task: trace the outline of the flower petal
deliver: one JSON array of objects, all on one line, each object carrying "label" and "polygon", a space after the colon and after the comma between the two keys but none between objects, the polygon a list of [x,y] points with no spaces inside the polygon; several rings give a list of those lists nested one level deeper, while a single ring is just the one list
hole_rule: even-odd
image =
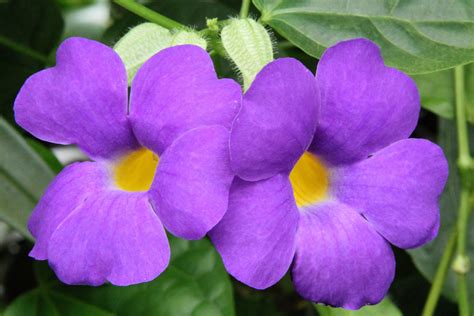
[{"label": "flower petal", "polygon": [[99,158],[110,158],[119,153],[135,148],[137,144],[126,116],[127,112],[127,79],[125,69],[118,55],[110,48],[98,42],[81,38],[70,38],[62,43],[57,52],[57,66],[44,70],[31,76],[22,87],[15,101],[15,118],[18,124],[38,138],[47,141],[60,144],[76,144],[91,157]]},{"label": "flower petal", "polygon": [[92,195],[86,200],[63,221],[52,236],[48,251],[49,262],[60,280],[68,284],[84,284],[98,286],[108,281],[115,285],[123,286],[153,280],[168,266],[170,251],[166,235],[158,217],[149,203],[147,194],[105,190]]},{"label": "flower petal", "polygon": [[420,139],[407,139],[395,143],[379,151],[369,158],[354,165],[344,167],[334,173],[334,194],[340,200],[358,210],[366,219],[372,223],[376,230],[393,244],[401,248],[411,248],[419,246],[431,240],[436,236],[439,224],[439,198],[447,181],[448,167],[446,159],[440,147],[426,140]]},{"label": "flower petal", "polygon": [[289,173],[301,155],[307,148],[311,141],[315,130],[318,117],[318,98],[313,76],[309,70],[297,60],[289,58],[283,58],[274,61],[263,68],[257,75],[250,88],[244,96],[242,108],[233,125],[231,136],[231,159],[232,167],[242,179],[250,181],[262,180],[278,173]]},{"label": "flower petal", "polygon": [[365,158],[376,151],[398,140],[406,138],[410,135],[416,126],[420,109],[420,100],[416,85],[410,77],[399,71],[385,66],[378,46],[366,39],[357,39],[342,42],[326,50],[319,63],[316,76],[316,83],[321,96],[321,113],[317,132],[310,148],[315,153],[333,165],[351,163]]},{"label": "flower petal", "polygon": [[29,220],[28,227],[30,231],[36,240],[30,255],[38,260],[44,260],[48,257],[47,252],[48,246],[51,236],[62,221],[78,206],[90,195],[102,189],[105,184],[106,178],[105,170],[99,167],[98,163],[90,162],[83,162],[81,163],[75,163],[64,168],[61,172],[50,185],[34,210]]},{"label": "flower petal", "polygon": [[206,125],[221,125],[230,129],[231,124],[240,107],[241,95],[241,88],[236,82],[230,79],[218,79],[215,72],[211,58],[201,47],[190,45],[184,45],[167,48],[161,51],[146,62],[138,72],[132,84],[130,118],[139,141],[145,146],[160,154],[178,137],[183,133],[193,128]]},{"label": "flower petal", "polygon": [[361,215],[343,204],[330,202],[306,209],[301,217],[296,240],[296,251],[295,258],[292,268],[292,278],[298,293],[306,299],[316,302],[349,309],[357,309],[367,304],[375,304],[382,300],[387,292],[394,277],[395,267],[394,256],[389,244],[381,237]]},{"label": "flower petal", "polygon": [[161,157],[150,193],[152,198],[155,203],[157,212],[166,228],[176,236],[188,239],[199,239],[205,236],[207,232],[219,222],[227,209],[229,191],[234,175],[230,167],[228,144],[229,132],[225,127],[215,125],[193,129],[182,135],[170,146],[166,150]]},{"label": "flower petal", "polygon": [[299,215],[292,193],[292,188],[287,176],[279,174],[269,179],[258,182],[247,182],[237,178],[232,185],[228,209],[223,219],[209,234],[211,239],[222,258],[227,271],[241,282],[258,289],[263,289],[273,285],[283,277],[289,268],[294,254],[295,244],[295,238]]}]

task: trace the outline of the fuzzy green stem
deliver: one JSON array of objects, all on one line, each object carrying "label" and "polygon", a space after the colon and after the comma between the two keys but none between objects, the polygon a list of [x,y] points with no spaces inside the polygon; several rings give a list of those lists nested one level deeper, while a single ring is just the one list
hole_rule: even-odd
[{"label": "fuzzy green stem", "polygon": [[48,57],[28,47],[21,44],[15,42],[4,36],[0,35],[0,45],[2,45],[10,49],[23,55],[44,63],[45,65],[49,65],[50,61]]},{"label": "fuzzy green stem", "polygon": [[465,188],[461,188],[460,204],[457,222],[457,228],[459,232],[458,234],[456,256],[452,267],[457,274],[457,281],[458,301],[460,316],[469,316],[469,302],[468,287],[466,279],[466,275],[469,270],[469,258],[466,254],[466,243],[467,225],[469,214],[469,190]]},{"label": "fuzzy green stem", "polygon": [[[465,100],[464,83],[464,70],[463,66],[459,66],[455,68],[455,103],[456,123],[458,142],[458,163],[465,163],[467,166],[459,166],[468,168],[471,162],[471,158],[469,148],[468,132],[466,116]],[[460,172],[466,172],[461,169]]]},{"label": "fuzzy green stem", "polygon": [[459,311],[459,315],[462,316],[470,316],[470,312],[469,301],[468,286],[465,274],[458,274],[457,277],[458,299]]},{"label": "fuzzy green stem", "polygon": [[240,17],[243,18],[247,18],[248,16],[250,5],[250,0],[242,0],[242,3],[240,13]]},{"label": "fuzzy green stem", "polygon": [[132,0],[114,0],[114,2],[131,12],[151,22],[155,23],[168,29],[182,29],[186,27],[180,23],[158,13]]},{"label": "fuzzy green stem", "polygon": [[469,316],[469,312],[468,289],[466,279],[466,275],[469,270],[469,258],[466,254],[466,250],[467,228],[469,216],[469,206],[470,184],[468,183],[470,170],[472,165],[472,161],[469,150],[468,130],[467,126],[465,102],[464,97],[464,70],[462,65],[455,68],[455,103],[456,123],[458,143],[458,169],[461,180],[461,184],[460,203],[457,221],[457,228],[458,232],[457,241],[456,256],[454,262],[453,268],[457,274],[458,301],[460,316]]},{"label": "fuzzy green stem", "polygon": [[426,302],[421,316],[432,316],[435,310],[445,281],[447,276],[448,271],[450,266],[451,260],[453,256],[456,243],[456,230],[451,235],[447,243],[442,256],[441,260],[439,264]]}]

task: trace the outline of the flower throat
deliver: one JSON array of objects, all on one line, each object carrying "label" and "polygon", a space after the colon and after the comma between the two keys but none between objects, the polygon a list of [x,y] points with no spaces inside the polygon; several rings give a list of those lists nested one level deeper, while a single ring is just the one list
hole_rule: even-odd
[{"label": "flower throat", "polygon": [[298,207],[304,207],[313,204],[326,198],[329,183],[328,172],[326,168],[318,157],[306,151],[300,158],[294,167],[290,174],[290,181],[292,185],[295,200]]},{"label": "flower throat", "polygon": [[159,160],[158,156],[151,151],[145,148],[140,149],[132,152],[120,159],[114,168],[114,180],[117,187],[122,190],[134,192],[147,191],[150,187],[153,181],[155,173]]}]

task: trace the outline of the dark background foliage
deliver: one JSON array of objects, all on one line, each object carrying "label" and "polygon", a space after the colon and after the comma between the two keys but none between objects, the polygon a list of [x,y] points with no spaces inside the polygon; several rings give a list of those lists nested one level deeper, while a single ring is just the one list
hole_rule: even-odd
[{"label": "dark background foliage", "polygon": [[[256,315],[353,315],[342,310],[317,309],[294,292],[289,274],[271,289],[256,291],[227,276],[218,255],[207,240],[194,242],[172,239],[173,258],[170,268],[154,282],[123,288],[107,285],[99,288],[66,286],[58,282],[46,264],[35,262],[26,255],[33,245],[24,224],[29,213],[46,185],[62,167],[51,151],[51,144],[37,142],[15,125],[12,109],[14,99],[19,89],[28,76],[55,63],[55,50],[62,39],[72,36],[85,36],[113,46],[131,27],[146,21],[115,4],[102,0],[0,0],[0,162],[0,219],[10,224],[0,223],[0,309],[7,315]],[[460,0],[452,2],[472,15],[464,16],[449,9],[439,1],[412,1],[412,9],[396,7],[396,1],[358,1],[351,7],[341,8],[339,0],[326,7],[318,5],[323,1],[299,1],[292,13],[286,15],[281,7],[295,5],[290,1],[256,0],[249,15],[258,18],[262,12],[262,21],[273,28],[277,56],[293,56],[304,62],[309,69],[315,70],[318,58],[323,50],[337,40],[358,36],[366,36],[375,40],[379,39],[388,64],[412,73],[419,86],[424,109],[414,136],[431,139],[442,146],[451,163],[451,174],[448,187],[442,201],[442,225],[439,238],[424,248],[408,252],[396,249],[397,265],[396,278],[389,292],[390,299],[403,315],[419,315],[426,299],[433,276],[455,222],[458,205],[459,180],[456,174],[456,137],[453,119],[453,71],[449,67],[474,60],[474,23],[472,19],[474,5]],[[238,15],[240,0],[146,0],[144,4],[168,17],[199,30],[206,27],[206,18],[226,19]],[[444,292],[435,315],[457,315],[454,274],[450,273]],[[474,66],[466,66],[466,88],[470,122],[474,121]],[[448,31],[432,32],[433,25],[426,25],[419,17],[434,11],[446,10],[445,16],[438,14],[439,22],[449,24]],[[222,57],[214,56],[219,75],[239,79],[229,61]],[[471,223],[469,254],[473,257],[474,223]],[[390,20],[385,18],[386,5],[399,15]],[[365,310],[354,315],[380,315],[381,310],[373,312]],[[384,312],[387,316],[400,315],[390,307]],[[472,295],[474,279],[472,271],[469,276]],[[413,35],[415,27],[426,33]],[[308,26],[312,27],[313,33],[307,33]]]}]

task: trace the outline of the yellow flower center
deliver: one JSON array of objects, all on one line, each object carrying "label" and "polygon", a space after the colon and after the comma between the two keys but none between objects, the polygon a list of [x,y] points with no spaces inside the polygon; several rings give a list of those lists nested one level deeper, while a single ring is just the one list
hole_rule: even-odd
[{"label": "yellow flower center", "polygon": [[116,186],[122,190],[135,192],[140,191],[147,191],[150,187],[152,183],[159,160],[158,156],[151,151],[145,148],[140,149],[132,152],[120,159],[114,167],[114,178]]},{"label": "yellow flower center", "polygon": [[306,206],[325,199],[327,194],[329,182],[328,171],[321,161],[314,155],[306,151],[297,162],[290,174],[290,179],[293,189],[294,196],[298,207]]}]

